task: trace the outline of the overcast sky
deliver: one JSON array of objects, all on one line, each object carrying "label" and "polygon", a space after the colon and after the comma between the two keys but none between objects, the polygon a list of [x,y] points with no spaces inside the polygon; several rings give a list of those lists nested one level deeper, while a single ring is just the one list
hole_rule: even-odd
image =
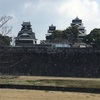
[{"label": "overcast sky", "polygon": [[52,24],[56,26],[58,30],[63,30],[70,26],[71,21],[77,16],[81,19],[82,19],[83,23],[86,28],[87,32],[87,34],[94,28],[100,28],[100,0],[0,0],[0,14],[1,16],[5,15],[10,16],[8,15],[13,16],[12,20],[10,20],[8,24],[12,25],[13,27],[12,34],[9,34],[16,37],[21,28],[21,23],[22,25],[23,21],[25,22],[30,21],[32,26],[33,32],[35,32],[36,37],[38,40],[38,42],[45,39],[45,34],[47,33],[48,27]]}]

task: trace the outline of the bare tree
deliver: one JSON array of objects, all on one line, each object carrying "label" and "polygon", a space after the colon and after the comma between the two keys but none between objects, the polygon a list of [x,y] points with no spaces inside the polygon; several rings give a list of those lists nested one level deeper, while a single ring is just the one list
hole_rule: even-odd
[{"label": "bare tree", "polygon": [[0,34],[4,36],[5,35],[6,35],[12,31],[12,25],[11,27],[7,25],[7,22],[13,18],[10,16],[5,16],[7,15],[3,16],[0,18]]}]

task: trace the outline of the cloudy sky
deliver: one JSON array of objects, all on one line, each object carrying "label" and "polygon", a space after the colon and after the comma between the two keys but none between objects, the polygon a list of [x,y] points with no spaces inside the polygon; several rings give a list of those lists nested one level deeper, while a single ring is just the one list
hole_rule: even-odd
[{"label": "cloudy sky", "polygon": [[26,21],[30,21],[32,25],[32,28],[36,35],[37,40],[38,38],[38,44],[40,40],[44,40],[45,38],[45,34],[47,33],[48,27],[52,24],[53,24],[58,28],[56,29],[61,29],[61,30],[65,29],[70,26],[71,21],[77,16],[81,19],[82,19],[83,23],[86,28],[87,32],[87,34],[94,28],[100,28],[100,0],[0,0],[0,16],[1,16],[5,15],[10,16],[8,15],[13,16],[12,20],[10,20],[8,24],[13,26],[13,29],[11,34],[10,35],[14,36],[13,37],[17,36],[17,35],[21,28],[21,24]]}]

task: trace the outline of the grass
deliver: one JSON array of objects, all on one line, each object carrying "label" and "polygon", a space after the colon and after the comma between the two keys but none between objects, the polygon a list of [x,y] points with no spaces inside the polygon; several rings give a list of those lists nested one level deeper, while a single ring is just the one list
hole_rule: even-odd
[{"label": "grass", "polygon": [[70,78],[56,77],[39,77],[25,76],[0,76],[0,84],[12,84],[23,85],[27,85],[42,86],[55,86],[68,87],[72,87],[87,88],[100,88],[100,79],[98,78],[99,79],[91,78]]},{"label": "grass", "polygon": [[74,87],[87,88],[100,88],[100,81],[94,81],[90,80],[92,81],[88,80],[70,80],[72,79],[68,80],[48,80],[50,79],[46,80],[45,79],[43,80],[32,80],[34,81],[30,80],[27,80],[28,83],[34,85],[39,86],[37,85],[44,86],[56,86],[69,87]]}]

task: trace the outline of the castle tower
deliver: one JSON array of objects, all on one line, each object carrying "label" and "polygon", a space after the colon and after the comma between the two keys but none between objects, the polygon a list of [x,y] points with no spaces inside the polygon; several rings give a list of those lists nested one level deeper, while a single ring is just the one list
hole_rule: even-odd
[{"label": "castle tower", "polygon": [[49,27],[48,33],[52,33],[56,30],[56,26],[54,26],[53,24],[50,26]]},{"label": "castle tower", "polygon": [[22,27],[17,36],[15,39],[15,45],[18,46],[31,46],[35,44],[36,44],[36,40],[38,39],[35,38],[35,34],[32,30],[30,22],[23,22]]},{"label": "castle tower", "polygon": [[83,25],[82,20],[77,17],[76,18],[72,20],[71,26],[77,26],[77,27],[79,31],[79,35],[78,36],[80,41],[82,41],[82,40],[86,35],[86,31],[84,26]]},{"label": "castle tower", "polygon": [[55,27],[52,23],[51,27],[50,25],[46,35],[46,40],[56,29],[56,25]]}]

